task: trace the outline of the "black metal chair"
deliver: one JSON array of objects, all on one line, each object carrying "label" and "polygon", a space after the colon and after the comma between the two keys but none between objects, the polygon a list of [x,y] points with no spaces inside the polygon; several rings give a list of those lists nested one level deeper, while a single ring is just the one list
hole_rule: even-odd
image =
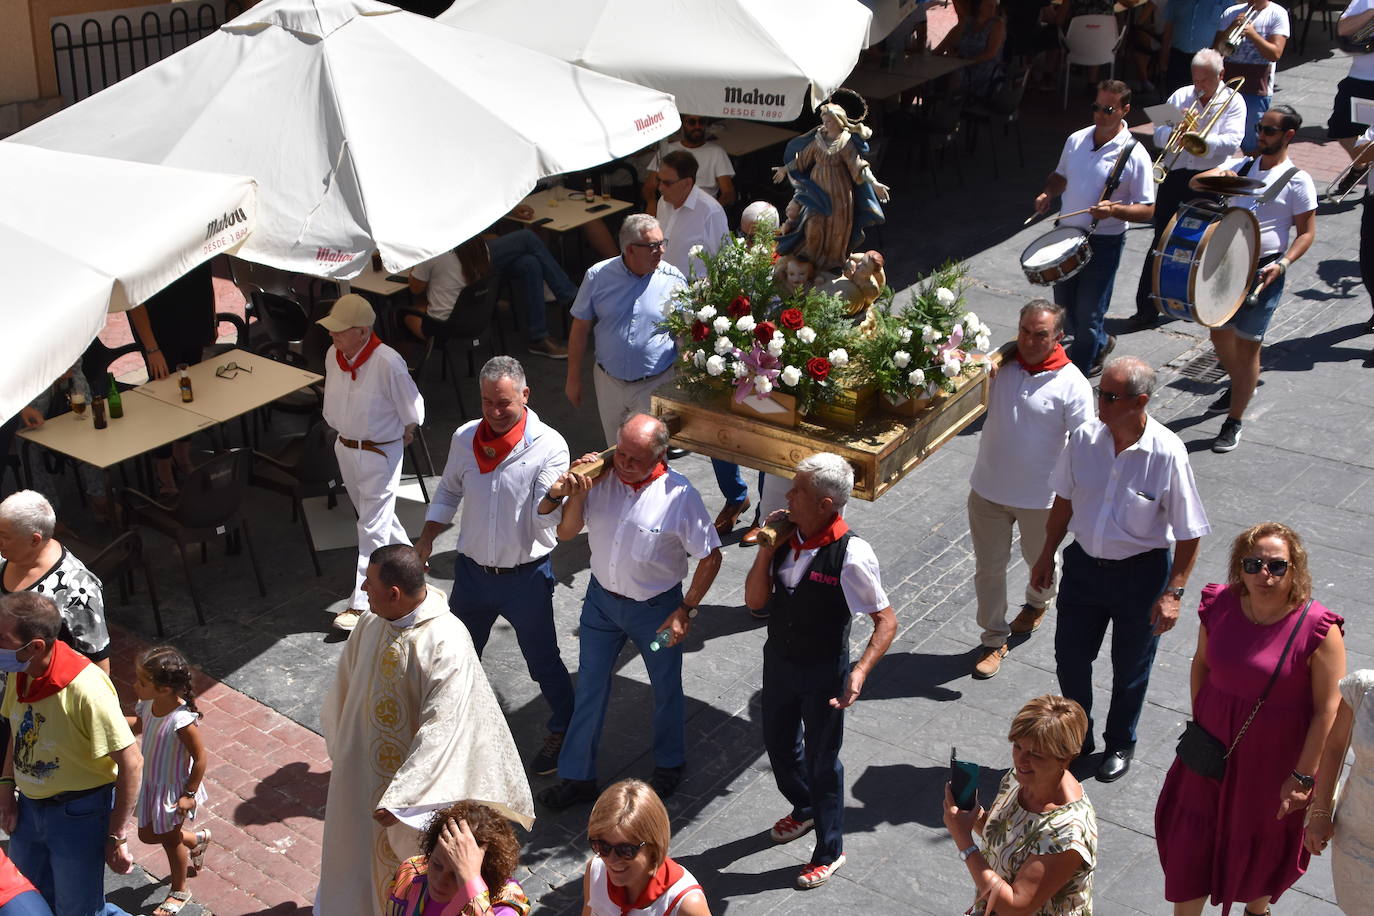
[{"label": "black metal chair", "polygon": [[991,135],[992,124],[1002,124],[1004,138],[1015,127],[1019,164],[1024,168],[1025,164],[1020,115],[1020,109],[1031,71],[1027,68],[1009,78],[1000,91],[986,99],[971,102],[963,109],[963,118],[968,128],[968,144],[970,151],[975,150],[982,126],[988,128],[994,177],[999,177],[997,142]]},{"label": "black metal chair", "polygon": [[124,489],[123,495],[130,522],[147,526],[175,540],[199,623],[206,623],[186,552],[187,544],[200,543],[202,563],[207,562],[207,542],[222,535],[231,552],[239,532],[247,549],[260,595],[266,597],[265,587],[252,545],[248,524],[240,509],[251,478],[253,456],[251,450],[239,448],[216,455],[195,469],[184,479],[177,497],[172,502],[161,502],[133,488]]},{"label": "black metal chair", "polygon": [[289,438],[274,455],[256,452],[250,484],[287,496],[292,502],[293,521],[300,521],[313,566],[318,577],[322,574],[313,537],[303,505],[303,499],[327,495],[331,510],[337,503],[336,494],[344,490],[334,448],[337,433],[321,420],[313,425],[305,434]]},{"label": "black metal chair", "polygon": [[449,316],[442,320],[436,320],[425,312],[415,309],[400,310],[398,317],[404,327],[405,316],[416,316],[420,317],[425,349],[412,373],[418,380],[433,351],[438,348],[441,358],[441,378],[450,375],[461,416],[466,417],[458,377],[452,363],[450,350],[456,345],[460,352],[466,352],[468,361],[468,377],[476,375],[475,350],[485,342],[495,354],[497,348],[491,338],[493,325],[496,319],[498,279],[494,274],[463,287]]},{"label": "black metal chair", "polygon": [[142,550],[142,540],[137,531],[131,530],[122,533],[109,544],[86,560],[93,548],[66,539],[63,543],[107,586],[113,579],[117,584],[120,606],[128,605],[129,595],[136,592],[134,574],[135,569],[141,569],[146,580],[157,633],[159,637],[165,636],[164,627],[160,612],[160,605],[153,576]]}]

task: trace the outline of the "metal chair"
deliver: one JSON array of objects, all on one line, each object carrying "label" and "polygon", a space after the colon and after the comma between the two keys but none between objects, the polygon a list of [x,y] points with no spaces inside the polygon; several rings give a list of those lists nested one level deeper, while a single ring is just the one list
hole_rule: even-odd
[{"label": "metal chair", "polygon": [[240,448],[216,455],[192,471],[184,480],[174,502],[161,502],[135,489],[125,488],[123,495],[130,522],[144,525],[160,532],[176,542],[197,617],[201,625],[206,622],[186,553],[187,544],[201,544],[202,563],[207,562],[207,541],[224,535],[227,548],[232,551],[239,532],[247,548],[260,595],[266,597],[265,587],[252,545],[248,524],[240,509],[252,472],[252,451]]},{"label": "metal chair", "polygon": [[[1023,169],[1025,165],[1020,116],[1020,109],[1030,74],[1030,68],[1025,68],[1006,83],[1000,91],[987,99],[970,103],[964,109],[963,116],[968,128],[970,149],[976,149],[979,132],[983,126],[988,126],[991,139],[991,126],[996,123],[1002,124],[1004,137],[1015,127],[1019,163]],[[994,177],[999,177],[997,143],[990,143]]]},{"label": "metal chair", "polygon": [[322,575],[314,540],[303,505],[303,499],[327,495],[331,510],[337,503],[336,494],[344,489],[333,445],[338,434],[321,420],[315,423],[304,435],[291,437],[273,456],[256,450],[250,484],[285,495],[292,500],[293,522],[299,518],[316,576]]},{"label": "metal chair", "polygon": [[89,560],[84,558],[90,549],[69,540],[62,543],[72,550],[102,582],[108,584],[112,579],[117,582],[120,606],[128,605],[128,596],[135,592],[134,572],[135,568],[141,569],[146,580],[158,637],[164,637],[164,627],[160,612],[160,605],[153,576],[142,550],[142,540],[137,531],[131,530],[122,533]]},{"label": "metal chair", "polygon": [[457,374],[453,369],[449,348],[454,344],[467,353],[469,378],[476,375],[474,353],[486,337],[488,346],[495,352],[495,343],[489,339],[496,318],[498,279],[494,274],[463,287],[449,316],[442,320],[436,320],[425,312],[415,309],[401,309],[397,317],[404,328],[404,316],[419,316],[425,340],[424,354],[411,373],[418,379],[436,347],[441,355],[441,378],[450,375],[461,416],[466,416]]}]

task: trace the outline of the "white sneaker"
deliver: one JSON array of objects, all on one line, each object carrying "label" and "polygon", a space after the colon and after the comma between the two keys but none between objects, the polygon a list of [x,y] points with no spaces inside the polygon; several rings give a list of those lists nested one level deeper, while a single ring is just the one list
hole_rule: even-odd
[{"label": "white sneaker", "polygon": [[356,626],[363,612],[355,609],[350,608],[336,615],[332,623],[333,628],[345,632],[351,632]]},{"label": "white sneaker", "polygon": [[787,843],[799,838],[814,828],[814,819],[807,819],[803,821],[799,821],[789,815],[775,822],[770,832],[771,839],[777,843]]},{"label": "white sneaker", "polygon": [[819,886],[827,882],[834,872],[844,865],[847,857],[842,853],[837,859],[828,865],[807,864],[799,875],[796,882],[798,887],[804,889],[811,889]]}]

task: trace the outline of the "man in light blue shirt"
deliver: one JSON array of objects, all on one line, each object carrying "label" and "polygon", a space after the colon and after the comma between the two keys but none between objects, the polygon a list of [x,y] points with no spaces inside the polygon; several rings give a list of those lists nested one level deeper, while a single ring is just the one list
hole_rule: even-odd
[{"label": "man in light blue shirt", "polygon": [[1178,87],[1190,82],[1193,54],[1204,48],[1211,48],[1215,41],[1219,19],[1228,5],[1228,0],[1170,0],[1165,12],[1166,22],[1162,40],[1166,69],[1164,87]]},{"label": "man in light blue shirt", "polygon": [[598,409],[607,444],[614,444],[621,421],[631,415],[650,412],[651,392],[672,379],[672,368],[677,355],[675,342],[662,326],[665,309],[674,292],[687,284],[679,270],[662,261],[665,238],[657,219],[646,214],[633,214],[623,222],[619,236],[621,255],[593,265],[587,272],[571,310],[574,319],[568,343],[568,371],[565,393],[575,408],[582,405],[582,367],[589,337],[594,337],[596,362],[593,373]]}]

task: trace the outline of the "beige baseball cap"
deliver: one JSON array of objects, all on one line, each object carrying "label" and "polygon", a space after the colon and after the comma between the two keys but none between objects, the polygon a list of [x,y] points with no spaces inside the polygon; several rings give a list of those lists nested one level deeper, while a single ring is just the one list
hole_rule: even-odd
[{"label": "beige baseball cap", "polygon": [[340,332],[356,327],[372,327],[376,320],[375,312],[369,302],[361,295],[350,293],[339,298],[333,306],[328,316],[316,322],[330,332]]}]

